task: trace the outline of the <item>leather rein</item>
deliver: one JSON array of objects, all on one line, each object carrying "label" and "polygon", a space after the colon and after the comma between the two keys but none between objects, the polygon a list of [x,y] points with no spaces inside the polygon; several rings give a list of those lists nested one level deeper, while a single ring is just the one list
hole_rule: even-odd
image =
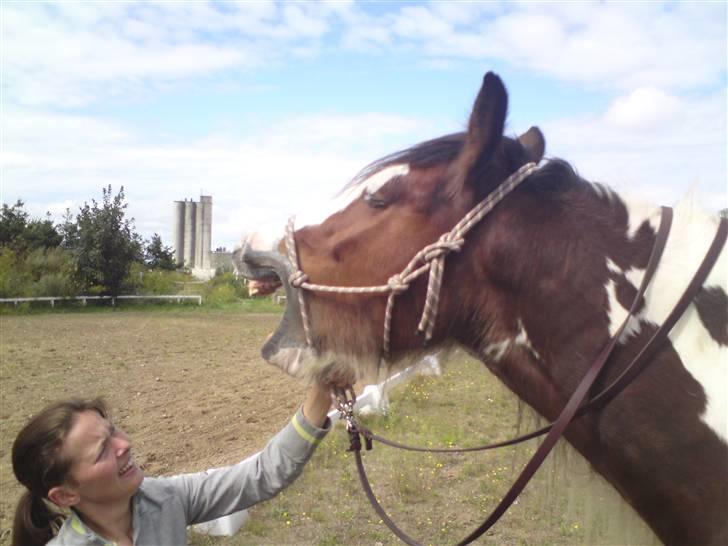
[{"label": "leather rein", "polygon": [[[394,442],[375,434],[357,422],[354,416],[355,395],[352,388],[337,393],[337,407],[346,424],[350,440],[349,450],[354,452],[357,469],[364,492],[380,518],[399,539],[412,546],[422,546],[419,542],[408,535],[394,523],[378,501],[371,487],[362,461],[360,436],[364,438],[366,450],[372,449],[373,439],[389,446],[412,451],[427,452],[467,452],[488,450],[515,444],[544,435],[547,435],[508,491],[482,524],[456,545],[463,546],[476,540],[495,524],[517,498],[573,420],[592,410],[602,407],[622,391],[645,367],[701,288],[717,259],[728,236],[728,219],[721,218],[716,234],[704,258],[692,279],[668,316],[638,354],[615,380],[595,396],[589,398],[589,391],[600,374],[630,320],[638,309],[643,296],[655,273],[667,241],[672,221],[672,209],[662,206],[660,224],[640,287],[623,322],[595,359],[556,420],[548,425],[519,437],[478,447],[464,448],[421,448]],[[299,288],[298,295],[304,329],[309,347],[313,348],[303,290],[351,293],[390,293],[385,316],[384,338],[382,360],[388,355],[389,325],[394,297],[406,289],[414,278],[429,270],[428,291],[419,330],[425,333],[427,342],[433,331],[444,257],[451,250],[459,250],[466,232],[537,168],[534,164],[526,164],[508,178],[449,232],[443,235],[439,241],[417,253],[402,273],[393,277],[387,285],[371,287],[335,287],[311,284],[299,267],[294,236],[293,221],[289,222],[287,233],[287,246],[290,260],[296,271],[289,280],[294,287]],[[435,310],[432,314],[433,299]]]}]

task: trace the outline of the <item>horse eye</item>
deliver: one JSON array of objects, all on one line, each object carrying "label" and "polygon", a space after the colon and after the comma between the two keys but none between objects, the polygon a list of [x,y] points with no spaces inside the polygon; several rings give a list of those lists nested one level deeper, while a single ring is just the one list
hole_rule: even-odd
[{"label": "horse eye", "polygon": [[372,193],[365,189],[363,196],[363,198],[368,205],[373,208],[380,209],[386,208],[388,204],[388,201],[375,193]]}]

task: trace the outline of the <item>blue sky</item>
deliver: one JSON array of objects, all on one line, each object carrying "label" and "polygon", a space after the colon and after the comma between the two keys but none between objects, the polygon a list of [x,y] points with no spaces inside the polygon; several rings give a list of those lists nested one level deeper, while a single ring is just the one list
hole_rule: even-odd
[{"label": "blue sky", "polygon": [[156,231],[171,245],[172,201],[213,195],[213,246],[233,247],[245,233],[282,224],[291,213],[320,206],[371,160],[417,142],[463,128],[484,73],[490,69],[501,75],[511,95],[507,131],[514,135],[538,124],[547,138],[547,155],[568,159],[583,176],[658,204],[673,204],[692,189],[703,206],[713,211],[727,206],[726,2],[246,2],[3,2],[0,6],[2,101],[0,156],[2,202],[11,203],[21,197],[36,217],[49,211],[59,220],[66,207],[75,213],[84,201],[100,198],[102,185],[124,186],[137,229],[146,238]]}]

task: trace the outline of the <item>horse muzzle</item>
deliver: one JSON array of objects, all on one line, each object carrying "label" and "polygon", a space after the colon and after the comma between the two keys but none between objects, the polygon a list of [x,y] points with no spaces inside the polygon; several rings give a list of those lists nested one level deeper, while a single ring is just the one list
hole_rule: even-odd
[{"label": "horse muzzle", "polygon": [[279,280],[286,293],[286,306],[280,323],[275,331],[264,344],[261,350],[262,357],[269,363],[279,367],[292,376],[301,376],[306,367],[305,363],[312,355],[311,349],[307,347],[302,321],[297,289],[290,285],[289,278],[295,269],[287,257],[274,250],[267,251],[253,249],[250,244],[245,243],[233,253],[233,263],[238,274],[250,280],[265,281]]}]

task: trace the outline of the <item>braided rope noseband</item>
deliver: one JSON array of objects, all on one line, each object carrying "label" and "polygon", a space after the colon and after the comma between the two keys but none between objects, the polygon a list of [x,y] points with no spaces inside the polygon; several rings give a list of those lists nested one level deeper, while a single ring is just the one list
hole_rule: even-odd
[{"label": "braided rope noseband", "polygon": [[349,287],[322,285],[309,283],[307,275],[300,269],[294,235],[294,217],[289,220],[286,230],[286,245],[289,259],[294,269],[288,280],[297,291],[303,327],[308,347],[313,350],[310,323],[303,291],[351,294],[389,294],[385,312],[382,352],[382,358],[386,359],[389,355],[391,317],[395,298],[409,288],[411,282],[429,270],[429,276],[426,296],[422,314],[417,331],[424,334],[424,343],[428,342],[432,336],[438,309],[439,298],[446,255],[453,251],[460,251],[464,242],[464,236],[488,213],[514,189],[539,167],[534,163],[527,163],[512,174],[482,201],[463,217],[450,231],[445,233],[435,242],[416,253],[402,272],[391,277],[386,285]]}]

